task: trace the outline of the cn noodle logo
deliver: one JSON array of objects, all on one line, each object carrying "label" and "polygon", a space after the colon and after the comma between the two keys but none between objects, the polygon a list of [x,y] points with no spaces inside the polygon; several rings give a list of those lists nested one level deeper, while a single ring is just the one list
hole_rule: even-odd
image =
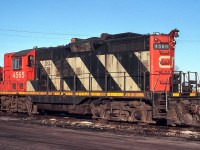
[{"label": "cn noodle logo", "polygon": [[[173,68],[174,64],[174,57],[166,56],[160,56],[159,59],[159,67],[162,68]],[[161,63],[164,58],[166,60],[167,59],[172,62],[169,63],[169,65],[166,65]]]}]

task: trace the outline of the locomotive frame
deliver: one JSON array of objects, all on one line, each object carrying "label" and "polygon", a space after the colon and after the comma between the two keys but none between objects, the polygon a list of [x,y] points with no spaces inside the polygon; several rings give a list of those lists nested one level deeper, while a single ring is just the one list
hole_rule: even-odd
[{"label": "locomotive frame", "polygon": [[153,123],[157,121],[166,120],[168,124],[183,124],[196,126],[200,124],[200,107],[199,94],[197,90],[197,72],[192,72],[184,73],[180,71],[175,73],[174,68],[174,54],[176,42],[174,37],[178,37],[178,30],[174,29],[168,34],[157,34],[145,35],[134,33],[126,33],[111,35],[103,33],[100,38],[96,37],[85,39],[72,38],[70,45],[45,48],[37,48],[11,53],[4,54],[4,68],[0,68],[0,93],[1,111],[20,112],[35,114],[40,110],[46,110],[66,112],[78,114],[91,114],[93,118],[99,118],[108,120],[149,123]]}]

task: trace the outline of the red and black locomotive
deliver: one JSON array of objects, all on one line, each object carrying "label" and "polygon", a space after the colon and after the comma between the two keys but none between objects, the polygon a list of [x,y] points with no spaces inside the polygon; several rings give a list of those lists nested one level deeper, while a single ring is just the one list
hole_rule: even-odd
[{"label": "red and black locomotive", "polygon": [[176,42],[175,39],[178,35],[179,30],[175,29],[168,34],[140,34],[134,33],[108,34],[104,33],[99,37],[95,37],[84,39],[73,38],[68,45],[55,47],[41,48],[36,48],[10,53],[4,54],[4,67],[0,69],[0,99],[1,111],[20,112],[35,114],[40,110],[67,112],[75,114],[91,114],[93,118],[99,118],[109,120],[151,123],[162,120],[166,120],[168,124],[200,125],[200,105],[199,96],[197,90],[197,72],[192,72],[184,73],[180,71],[174,71],[174,54]]}]

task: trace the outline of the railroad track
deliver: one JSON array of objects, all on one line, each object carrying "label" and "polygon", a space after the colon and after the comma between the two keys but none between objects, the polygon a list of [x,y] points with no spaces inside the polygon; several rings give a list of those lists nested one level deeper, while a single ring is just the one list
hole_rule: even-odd
[{"label": "railroad track", "polygon": [[56,114],[52,115],[48,114],[29,116],[25,114],[18,114],[20,113],[14,114],[1,112],[0,115],[0,120],[4,120],[19,121],[23,123],[43,125],[47,126],[56,127],[68,128],[81,130],[85,130],[103,132],[110,132],[118,134],[125,134],[129,135],[131,134],[149,136],[165,136],[170,137],[185,138],[189,140],[200,140],[200,128],[196,127],[174,127],[162,126],[154,125],[140,124],[136,124],[124,122],[116,122],[100,120],[94,120],[87,116],[86,117],[75,115],[77,116],[74,116],[66,114]]}]

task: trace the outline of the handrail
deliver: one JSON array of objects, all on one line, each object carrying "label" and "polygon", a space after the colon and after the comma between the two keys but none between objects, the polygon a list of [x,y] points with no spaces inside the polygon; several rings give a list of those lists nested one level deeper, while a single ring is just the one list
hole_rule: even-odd
[{"label": "handrail", "polygon": [[170,74],[172,73],[169,73],[169,76],[166,84],[165,91],[165,100],[166,106],[165,104],[166,108],[166,111],[168,111],[168,101],[167,88],[168,84],[169,86]]},{"label": "handrail", "polygon": [[154,85],[153,92],[154,92],[157,85],[158,81],[160,77],[160,72],[159,72],[156,83]]}]

